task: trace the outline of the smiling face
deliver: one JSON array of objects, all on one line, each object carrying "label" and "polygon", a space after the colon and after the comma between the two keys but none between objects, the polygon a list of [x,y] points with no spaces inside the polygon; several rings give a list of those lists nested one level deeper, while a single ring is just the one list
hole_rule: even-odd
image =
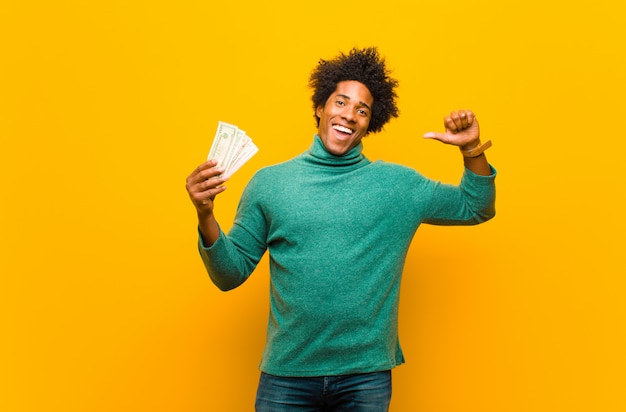
[{"label": "smiling face", "polygon": [[361,140],[367,133],[371,117],[371,111],[374,101],[369,89],[363,84],[357,81],[350,80],[337,83],[336,89],[327,100],[324,106],[317,106],[316,115],[320,119],[318,133],[327,151],[335,155],[343,155],[359,144]]}]

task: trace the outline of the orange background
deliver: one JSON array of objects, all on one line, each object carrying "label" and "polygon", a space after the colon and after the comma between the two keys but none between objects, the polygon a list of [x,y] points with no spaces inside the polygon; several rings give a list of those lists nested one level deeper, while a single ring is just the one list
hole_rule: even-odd
[{"label": "orange background", "polygon": [[315,129],[306,80],[319,58],[329,58],[352,47],[378,46],[398,80],[401,117],[365,141],[366,155],[412,166],[430,177],[456,183],[461,175],[461,158],[454,148],[420,138],[424,132],[441,129],[441,118],[452,109],[471,108],[478,114],[484,138],[495,142],[487,155],[498,170],[497,218],[481,226],[468,228],[422,227],[416,235],[407,261],[401,301],[400,334],[408,363],[395,370],[392,411],[626,411],[624,211],[624,144],[625,82],[623,7],[607,0],[554,4],[536,0],[520,2],[466,1],[255,2],[145,1],[25,1],[0,4],[0,411],[252,411],[266,321],[268,278],[266,257],[248,283],[226,295],[212,286],[196,252],[195,214],[184,188],[185,177],[206,157],[219,119],[239,125],[253,138],[261,151],[232,178],[228,190],[218,200],[218,217],[227,230],[243,187],[257,168],[290,158],[309,147]]}]

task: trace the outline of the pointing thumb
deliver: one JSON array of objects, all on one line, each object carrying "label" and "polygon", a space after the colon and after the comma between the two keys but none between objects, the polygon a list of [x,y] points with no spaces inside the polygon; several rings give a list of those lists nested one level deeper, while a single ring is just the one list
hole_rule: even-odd
[{"label": "pointing thumb", "polygon": [[444,136],[443,134],[435,132],[427,132],[429,133],[425,133],[423,137],[428,139],[432,139],[441,140]]}]

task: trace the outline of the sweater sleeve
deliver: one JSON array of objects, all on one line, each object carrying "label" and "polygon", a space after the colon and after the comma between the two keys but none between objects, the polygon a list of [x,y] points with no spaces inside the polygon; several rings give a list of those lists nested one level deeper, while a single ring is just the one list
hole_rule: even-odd
[{"label": "sweater sleeve", "polygon": [[491,166],[492,173],[488,176],[478,175],[466,168],[459,185],[444,184],[439,182],[432,182],[432,187],[430,203],[424,223],[438,225],[474,225],[488,221],[495,216],[495,184],[496,170]]},{"label": "sweater sleeve", "polygon": [[254,188],[258,186],[251,181],[241,198],[233,226],[227,234],[220,229],[220,236],[210,247],[206,247],[201,236],[199,236],[198,246],[201,258],[212,281],[218,288],[224,291],[233,289],[244,283],[256,267],[266,250],[267,226]]}]

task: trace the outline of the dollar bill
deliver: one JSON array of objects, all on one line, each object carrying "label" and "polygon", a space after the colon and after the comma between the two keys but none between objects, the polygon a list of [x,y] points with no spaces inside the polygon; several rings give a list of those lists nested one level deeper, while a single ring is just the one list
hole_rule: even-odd
[{"label": "dollar bill", "polygon": [[220,121],[217,128],[209,154],[207,159],[217,160],[217,164],[225,169],[224,174],[225,177],[230,177],[253,156],[258,152],[258,148],[244,130],[240,129],[236,126],[225,122]]},{"label": "dollar bill", "polygon": [[236,126],[220,121],[208,156],[208,159],[218,160],[217,161],[218,166],[226,167],[227,161],[230,154],[233,149],[238,128]]},{"label": "dollar bill", "polygon": [[233,174],[251,158],[258,152],[258,147],[248,138],[247,142],[242,145],[240,149],[230,163],[228,169],[224,173],[226,177],[230,177]]}]

